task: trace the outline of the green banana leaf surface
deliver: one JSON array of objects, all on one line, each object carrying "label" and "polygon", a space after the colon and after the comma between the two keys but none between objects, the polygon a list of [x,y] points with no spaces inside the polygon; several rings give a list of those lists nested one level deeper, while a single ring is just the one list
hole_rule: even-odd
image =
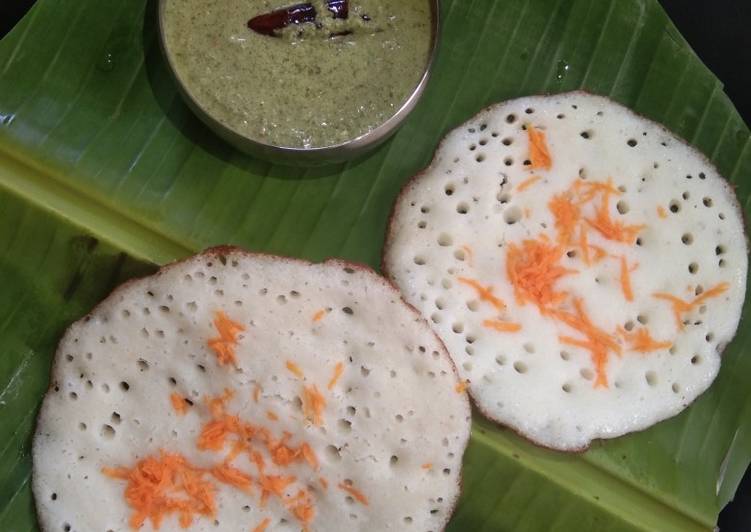
[{"label": "green banana leaf surface", "polygon": [[[159,265],[220,242],[316,260],[335,255],[377,266],[390,206],[403,182],[429,162],[437,142],[448,131],[490,103],[527,94],[583,89],[610,97],[665,125],[700,149],[735,186],[747,217],[751,184],[750,134],[717,80],[699,60],[654,0],[446,0],[441,3],[442,37],[431,80],[422,100],[395,137],[372,154],[342,165],[304,169],[277,166],[242,155],[212,135],[183,105],[161,55],[156,32],[156,2],[149,0],[41,0],[0,44],[0,531],[37,530],[30,485],[30,441],[36,412],[47,385],[51,359],[62,331],[123,280],[153,271]],[[476,416],[465,460],[462,497],[449,531],[647,530],[672,531],[712,530],[719,511],[732,497],[751,458],[751,334],[747,307],[736,338],[725,352],[721,373],[712,388],[680,415],[637,434],[595,444],[584,454],[563,454],[540,449]]]}]

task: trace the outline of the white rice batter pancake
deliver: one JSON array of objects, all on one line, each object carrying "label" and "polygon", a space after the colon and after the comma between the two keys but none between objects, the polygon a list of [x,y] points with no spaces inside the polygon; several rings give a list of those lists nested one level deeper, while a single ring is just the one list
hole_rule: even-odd
[{"label": "white rice batter pancake", "polygon": [[605,98],[579,92],[552,96],[521,98],[490,107],[450,133],[439,147],[430,166],[406,185],[396,204],[386,243],[384,267],[409,301],[425,314],[447,347],[479,408],[489,417],[508,426],[541,445],[564,450],[584,449],[594,438],[609,438],[644,428],[680,412],[712,383],[720,368],[721,352],[738,327],[746,284],[747,248],[739,205],[730,186],[701,154],[660,126]]},{"label": "white rice batter pancake", "polygon": [[470,429],[469,400],[444,347],[417,312],[403,302],[395,287],[369,269],[336,260],[319,264],[248,253],[235,248],[216,248],[121,287],[67,332],[59,345],[49,390],[40,413],[33,448],[33,487],[42,531],[69,531],[176,530],[216,531],[291,530],[441,530],[449,520],[459,492],[461,464]]}]

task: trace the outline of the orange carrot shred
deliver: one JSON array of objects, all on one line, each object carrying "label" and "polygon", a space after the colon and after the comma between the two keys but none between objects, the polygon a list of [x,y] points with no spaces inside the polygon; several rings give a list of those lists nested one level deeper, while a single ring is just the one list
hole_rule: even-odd
[{"label": "orange carrot shred", "polygon": [[[288,510],[301,522],[306,525],[315,517],[315,510],[313,506],[308,492],[304,490],[299,490],[297,495],[291,498],[287,503]],[[307,526],[304,529],[307,530]]]},{"label": "orange carrot shred", "polygon": [[301,455],[301,450],[289,447],[283,442],[276,442],[269,445],[269,451],[273,461],[276,465],[287,466],[298,460]]},{"label": "orange carrot shred", "polygon": [[619,326],[618,331],[630,344],[630,349],[639,352],[643,354],[657,350],[664,349],[668,349],[672,346],[672,342],[667,341],[659,342],[652,338],[646,327],[641,328],[632,333],[627,332],[620,327]]},{"label": "orange carrot shred", "polygon": [[587,233],[585,225],[580,225],[580,242],[579,244],[581,248],[584,261],[587,266],[591,265],[590,254],[590,249],[587,238]]},{"label": "orange carrot shred", "polygon": [[667,213],[663,206],[658,206],[657,209],[658,218],[663,219],[667,218]]},{"label": "orange carrot shred", "polygon": [[319,482],[324,489],[328,489],[328,481],[323,477],[319,477]]},{"label": "orange carrot shred", "polygon": [[313,322],[317,322],[321,320],[325,315],[327,310],[322,308],[315,312],[312,318]]},{"label": "orange carrot shred", "polygon": [[220,365],[224,365],[229,363],[236,364],[236,358],[234,349],[237,344],[237,335],[241,332],[245,330],[245,327],[229,318],[222,310],[215,313],[214,326],[219,334],[219,336],[208,340],[208,347],[213,350]]},{"label": "orange carrot shred", "polygon": [[534,169],[539,168],[546,169],[550,169],[552,165],[552,161],[547,144],[545,133],[537,129],[532,124],[527,124],[526,127],[529,143],[529,158],[531,162],[530,168]]},{"label": "orange carrot shred", "polygon": [[498,310],[502,310],[507,307],[502,300],[494,295],[492,286],[485,287],[480,283],[473,279],[462,277],[458,277],[457,280],[461,283],[471,287],[475,290],[480,299],[489,303]]},{"label": "orange carrot shred", "polygon": [[671,294],[665,293],[654,293],[652,297],[669,301],[672,305],[674,315],[678,329],[682,330],[684,326],[681,314],[689,311],[702,303],[706,299],[719,296],[727,290],[730,285],[726,282],[722,282],[699,295],[691,301],[685,301]]},{"label": "orange carrot shred", "polygon": [[428,462],[421,465],[421,468],[424,469],[428,470],[432,469],[433,466],[432,463]]},{"label": "orange carrot shred", "polygon": [[629,271],[625,256],[623,254],[620,258],[620,279],[621,287],[624,297],[628,301],[633,301],[634,299],[630,278]]},{"label": "orange carrot shred", "polygon": [[287,369],[297,377],[302,379],[304,376],[303,372],[297,364],[293,362],[288,360],[285,364]]},{"label": "orange carrot shred", "polygon": [[607,256],[607,253],[602,247],[593,245],[589,245],[589,248],[594,250],[595,252],[594,262],[596,263],[600,261]]},{"label": "orange carrot shred", "polygon": [[132,468],[103,468],[102,473],[112,478],[127,481],[124,497],[133,512],[129,520],[130,526],[135,529],[140,528],[149,519],[154,528],[159,528],[163,519],[173,514],[177,515],[181,527],[186,528],[192,523],[194,517],[201,516],[213,517],[217,511],[214,499],[216,488],[212,483],[203,479],[203,472],[189,463],[182,455],[162,452],[158,457],[150,456],[141,460]]},{"label": "orange carrot shred", "polygon": [[265,532],[266,529],[272,520],[268,517],[266,517],[251,531],[254,532]]},{"label": "orange carrot shred", "polygon": [[317,457],[312,449],[308,443],[304,442],[300,448],[302,455],[305,460],[310,466],[312,469],[317,470],[319,467],[319,463]]},{"label": "orange carrot shred", "polygon": [[228,464],[223,464],[213,467],[210,471],[215,478],[221,482],[235,487],[243,491],[248,492],[252,491],[253,480],[249,475],[234,467]]},{"label": "orange carrot shred", "polygon": [[343,483],[339,483],[338,486],[341,489],[349,493],[355,499],[362,504],[366,506],[368,505],[368,500],[364,494],[360,491],[349,484]]},{"label": "orange carrot shred", "polygon": [[514,288],[515,296],[518,303],[522,305],[528,302],[533,302],[544,315],[549,308],[563,301],[567,293],[555,291],[554,286],[558,279],[575,271],[563,267],[558,263],[564,252],[563,247],[548,244],[540,240],[524,240],[521,247],[514,244],[509,244],[506,258],[506,270],[509,280]]},{"label": "orange carrot shred", "polygon": [[338,362],[335,366],[333,375],[328,383],[327,388],[328,390],[332,390],[336,384],[343,373],[344,369],[344,365],[342,362]]},{"label": "orange carrot shred", "polygon": [[198,448],[202,450],[210,450],[217,451],[223,449],[226,443],[228,437],[234,434],[244,434],[248,431],[248,427],[244,426],[236,416],[224,415],[222,418],[211,421],[204,426],[199,436],[197,444]]},{"label": "orange carrot shred", "polygon": [[562,335],[559,340],[563,343],[580,347],[589,351],[596,371],[595,387],[602,386],[607,387],[608,385],[605,369],[608,357],[608,352],[612,351],[619,355],[621,354],[621,349],[614,337],[593,324],[590,317],[585,313],[581,299],[575,298],[573,302],[574,306],[574,313],[558,310],[551,310],[551,314],[557,319],[583,335],[585,339],[581,340]]},{"label": "orange carrot shred", "polygon": [[231,450],[226,456],[224,460],[225,463],[229,463],[233,461],[237,456],[244,452],[248,452],[250,448],[246,441],[238,440],[234,444]]},{"label": "orange carrot shred", "polygon": [[547,205],[554,217],[554,222],[557,233],[557,240],[563,246],[567,246],[573,242],[575,229],[580,220],[580,208],[572,202],[571,193],[562,193],[554,196]]},{"label": "orange carrot shred", "polygon": [[537,175],[533,175],[528,178],[524,180],[516,186],[516,191],[521,192],[529,188],[542,178]]},{"label": "orange carrot shred", "polygon": [[322,412],[326,405],[326,401],[314,384],[313,386],[304,387],[303,392],[303,412],[306,418],[314,424],[318,426],[322,426]]},{"label": "orange carrot shred", "polygon": [[262,389],[260,385],[256,384],[254,385],[253,394],[253,399],[255,403],[258,403]]},{"label": "orange carrot shred", "polygon": [[605,194],[600,204],[596,209],[594,218],[586,218],[588,224],[602,235],[606,239],[632,245],[638,234],[645,226],[643,225],[626,225],[620,222],[611,220],[609,209],[609,194]]},{"label": "orange carrot shred", "polygon": [[269,410],[266,412],[266,416],[269,420],[273,421],[277,421],[279,419],[277,415],[273,412],[274,411]]},{"label": "orange carrot shred", "polygon": [[603,195],[603,197],[607,197],[612,194],[615,195],[619,195],[622,193],[612,184],[612,179],[608,179],[608,182],[596,181],[584,181],[578,180],[574,182],[572,189],[577,195],[579,204],[587,203],[594,199],[599,194]]},{"label": "orange carrot shred", "polygon": [[468,381],[464,380],[461,380],[461,381],[457,383],[455,387],[455,391],[460,394],[465,392],[468,386]]},{"label": "orange carrot shred", "polygon": [[487,319],[482,322],[483,326],[498,332],[517,332],[522,329],[521,324],[512,322],[508,322],[496,319]]},{"label": "orange carrot shred", "polygon": [[226,404],[234,395],[234,391],[228,388],[220,395],[212,397],[211,396],[204,398],[212,417],[217,418],[225,412]]},{"label": "orange carrot shred", "polygon": [[185,400],[179,393],[173,392],[170,396],[170,400],[174,410],[175,410],[178,415],[185,415],[188,410],[188,404]]},{"label": "orange carrot shred", "polygon": [[276,475],[267,475],[260,473],[257,482],[262,491],[261,498],[262,507],[270,494],[282,498],[284,495],[284,490],[297,479],[293,476],[289,476],[285,477]]}]

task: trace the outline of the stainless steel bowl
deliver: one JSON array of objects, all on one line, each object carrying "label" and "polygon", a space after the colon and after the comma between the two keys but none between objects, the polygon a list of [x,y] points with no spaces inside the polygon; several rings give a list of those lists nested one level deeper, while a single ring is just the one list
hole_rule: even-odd
[{"label": "stainless steel bowl", "polygon": [[[175,80],[182,97],[192,112],[216,134],[237,149],[250,155],[277,163],[292,165],[321,165],[339,162],[351,159],[370,151],[393,135],[405,119],[414,108],[422,95],[431,73],[432,66],[438,43],[440,30],[439,11],[439,0],[429,0],[431,5],[431,42],[429,56],[422,77],[410,95],[390,118],[369,132],[339,144],[322,147],[304,148],[273,145],[242,135],[218,121],[198,103],[187,89],[178,75],[167,48],[164,30],[164,15],[166,3],[170,0],[159,0],[158,19],[159,34],[162,51],[168,66]],[[291,0],[290,4],[296,3]]]}]

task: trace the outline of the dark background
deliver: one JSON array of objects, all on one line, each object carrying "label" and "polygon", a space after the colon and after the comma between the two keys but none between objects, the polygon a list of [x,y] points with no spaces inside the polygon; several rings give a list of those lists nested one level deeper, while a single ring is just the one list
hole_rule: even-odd
[{"label": "dark background", "polygon": [[[751,121],[751,0],[659,0],[680,31],[705,63],[725,85],[725,90],[748,125]],[[751,532],[751,474],[747,471],[734,500],[721,512],[718,525],[723,532]],[[33,3],[33,0],[0,0],[0,37],[9,31]]]}]

